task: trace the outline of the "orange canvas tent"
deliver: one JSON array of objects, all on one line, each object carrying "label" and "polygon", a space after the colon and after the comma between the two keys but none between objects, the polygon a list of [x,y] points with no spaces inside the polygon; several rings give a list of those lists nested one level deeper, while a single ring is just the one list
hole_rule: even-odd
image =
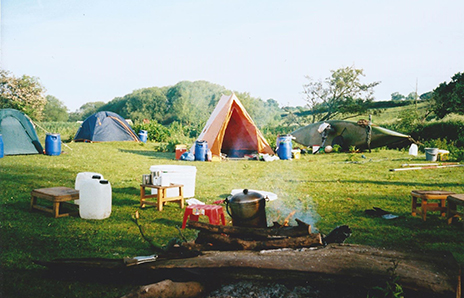
[{"label": "orange canvas tent", "polygon": [[[219,156],[223,153],[230,157],[242,157],[246,154],[257,153],[275,154],[272,149],[247,112],[235,94],[228,96],[223,94],[197,140],[202,141],[206,141],[213,156]],[[190,150],[194,154],[195,143]]]}]

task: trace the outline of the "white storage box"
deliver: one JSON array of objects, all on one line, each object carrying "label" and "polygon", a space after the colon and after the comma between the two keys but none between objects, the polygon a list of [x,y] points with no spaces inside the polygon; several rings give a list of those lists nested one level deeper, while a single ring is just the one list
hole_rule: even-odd
[{"label": "white storage box", "polygon": [[[195,196],[195,186],[196,172],[197,170],[195,166],[162,165],[159,165],[150,167],[150,172],[152,172],[153,178],[153,185],[159,185],[166,186],[172,184],[180,184],[184,185],[183,189],[184,193],[184,198],[189,198]],[[179,196],[179,191],[176,187],[171,189],[167,189],[167,197],[172,197]],[[152,189],[151,191],[152,195],[157,193],[157,189]]]}]

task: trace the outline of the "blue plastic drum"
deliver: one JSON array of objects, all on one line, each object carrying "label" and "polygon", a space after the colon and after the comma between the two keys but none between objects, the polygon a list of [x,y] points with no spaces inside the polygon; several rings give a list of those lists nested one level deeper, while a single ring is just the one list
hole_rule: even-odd
[{"label": "blue plastic drum", "polygon": [[61,139],[60,134],[46,134],[45,145],[45,154],[48,155],[53,156],[57,156],[61,154]]},{"label": "blue plastic drum", "polygon": [[195,160],[198,161],[203,161],[207,160],[207,156],[208,148],[207,142],[202,140],[203,141],[196,141],[195,146]]},{"label": "blue plastic drum", "polygon": [[146,143],[147,141],[148,135],[146,130],[140,130],[138,136],[139,134],[139,138],[141,142]]},{"label": "blue plastic drum", "polygon": [[291,135],[286,135],[282,136],[278,136],[277,141],[277,153],[280,159],[283,160],[288,160],[292,158],[292,139]]},{"label": "blue plastic drum", "polygon": [[0,158],[3,158],[4,156],[4,146],[2,136],[0,133]]}]

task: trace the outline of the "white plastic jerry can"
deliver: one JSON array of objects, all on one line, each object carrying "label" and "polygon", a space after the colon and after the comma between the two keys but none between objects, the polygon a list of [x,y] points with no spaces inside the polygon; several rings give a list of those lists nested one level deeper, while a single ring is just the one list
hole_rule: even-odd
[{"label": "white plastic jerry can", "polygon": [[[76,190],[80,190],[82,182],[87,179],[104,179],[103,175],[99,173],[89,172],[81,172],[77,174],[75,182],[75,188]],[[75,205],[79,205],[79,200],[74,200]]]},{"label": "white plastic jerry can", "polygon": [[86,219],[104,219],[109,217],[111,213],[112,201],[112,194],[111,185],[108,180],[88,179],[83,181],[79,191],[80,192],[80,196],[79,213],[81,218]]}]

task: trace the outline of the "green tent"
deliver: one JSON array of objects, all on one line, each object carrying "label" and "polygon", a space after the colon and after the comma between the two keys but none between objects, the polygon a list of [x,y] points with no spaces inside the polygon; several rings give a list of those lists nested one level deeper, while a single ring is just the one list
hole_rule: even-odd
[{"label": "green tent", "polygon": [[0,109],[0,133],[2,137],[4,145],[4,155],[31,154],[43,154],[43,148],[38,139],[38,137],[30,119],[26,115],[19,111],[14,109]]}]

